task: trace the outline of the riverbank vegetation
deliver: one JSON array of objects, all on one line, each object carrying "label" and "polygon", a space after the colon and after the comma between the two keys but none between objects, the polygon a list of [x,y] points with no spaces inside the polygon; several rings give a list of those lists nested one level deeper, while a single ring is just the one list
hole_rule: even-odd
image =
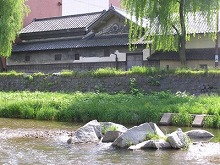
[{"label": "riverbank vegetation", "polygon": [[168,69],[162,69],[154,67],[146,67],[136,66],[131,68],[131,69],[127,71],[113,68],[102,68],[95,70],[83,72],[78,71],[66,70],[62,70],[61,72],[57,73],[49,74],[45,74],[40,72],[38,73],[28,74],[20,72],[12,71],[6,72],[2,72],[0,73],[0,77],[3,76],[23,76],[31,79],[31,77],[46,76],[54,75],[58,76],[69,77],[99,77],[116,76],[135,75],[144,75],[148,76],[157,75],[164,75],[162,76],[169,75],[186,75],[190,76],[190,75],[194,76],[207,75],[220,75],[220,69],[216,68],[202,69],[179,68],[175,69],[171,69],[167,70]]},{"label": "riverbank vegetation", "polygon": [[168,92],[156,92],[149,94],[143,94],[139,93],[131,94],[120,93],[112,95],[105,93],[82,93],[78,92],[74,93],[62,93],[54,92],[56,93],[42,92],[32,92],[25,91],[21,92],[0,92],[0,117],[13,118],[35,119],[44,120],[66,121],[71,122],[87,122],[96,118],[99,121],[110,121],[125,124],[138,124],[146,122],[159,122],[162,113],[169,112],[184,114],[179,117],[177,116],[174,123],[177,125],[182,123],[188,125],[190,121],[188,115],[191,114],[206,114],[215,116],[213,119],[209,117],[207,119],[206,127],[220,127],[220,97],[216,95],[206,95],[194,96],[179,92],[175,94]]}]

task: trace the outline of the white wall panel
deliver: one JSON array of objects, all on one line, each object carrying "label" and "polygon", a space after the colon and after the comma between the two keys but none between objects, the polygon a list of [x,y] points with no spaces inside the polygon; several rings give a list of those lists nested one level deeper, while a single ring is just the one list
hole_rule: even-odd
[{"label": "white wall panel", "polygon": [[84,13],[95,12],[99,11],[106,10],[109,8],[109,0],[62,0],[62,14],[63,16],[67,15],[71,15]]}]

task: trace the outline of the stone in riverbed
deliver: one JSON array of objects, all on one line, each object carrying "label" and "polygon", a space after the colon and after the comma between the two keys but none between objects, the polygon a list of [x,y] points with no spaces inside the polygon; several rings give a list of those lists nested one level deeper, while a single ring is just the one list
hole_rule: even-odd
[{"label": "stone in riverbed", "polygon": [[193,130],[185,132],[190,138],[195,138],[193,139],[202,138],[211,138],[215,136],[211,133],[205,130]]},{"label": "stone in riverbed", "polygon": [[127,149],[132,150],[137,150],[141,149],[145,147],[146,148],[151,148],[152,147],[152,143],[151,140],[146,140],[148,141],[144,141],[135,145],[132,145]]},{"label": "stone in riverbed", "polygon": [[115,140],[116,139],[123,133],[119,131],[107,131],[102,140],[102,142],[114,142]]},{"label": "stone in riverbed", "polygon": [[129,147],[131,145],[135,145],[139,143],[144,141],[148,133],[149,134],[154,134],[154,130],[151,127],[149,123],[145,123],[138,126],[135,126],[129,129],[125,132],[112,143],[113,146],[122,148]]},{"label": "stone in riverbed", "polygon": [[168,134],[167,140],[173,148],[179,149],[182,148],[186,147],[188,145],[187,136],[185,133],[184,134],[180,128],[178,128],[177,131],[174,132],[170,134]]},{"label": "stone in riverbed", "polygon": [[160,140],[151,140],[145,141],[136,145],[133,145],[128,148],[128,149],[132,150],[147,149],[151,148],[152,149],[170,149],[171,147],[171,145],[169,143],[162,139],[158,139]]},{"label": "stone in riverbed", "polygon": [[[99,138],[101,138],[101,127],[100,123],[96,120],[93,120],[76,130],[76,132],[75,132],[73,137],[72,138],[72,143],[94,143],[99,141]],[[71,141],[69,138],[68,141]]]},{"label": "stone in riverbed", "polygon": [[149,124],[154,131],[154,134],[158,135],[160,138],[165,138],[165,135],[164,134],[160,129],[155,123],[150,122]]},{"label": "stone in riverbed", "polygon": [[[107,130],[113,128],[117,129],[115,130],[114,131],[126,132],[127,130],[128,129],[124,126],[123,125],[111,122],[100,122],[101,126],[101,129],[106,129]],[[110,131],[112,131],[111,129]]]}]

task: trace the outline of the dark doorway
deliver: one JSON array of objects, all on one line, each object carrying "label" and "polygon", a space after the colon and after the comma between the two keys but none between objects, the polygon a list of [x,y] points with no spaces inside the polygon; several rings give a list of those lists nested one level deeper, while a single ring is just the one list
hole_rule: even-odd
[{"label": "dark doorway", "polygon": [[127,64],[127,70],[131,69],[133,66],[143,66],[143,53],[129,53],[125,54],[127,55],[127,60],[126,58]]}]

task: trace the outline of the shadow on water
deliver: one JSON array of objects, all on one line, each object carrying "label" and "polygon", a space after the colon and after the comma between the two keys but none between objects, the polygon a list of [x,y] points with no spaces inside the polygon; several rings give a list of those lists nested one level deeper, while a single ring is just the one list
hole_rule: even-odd
[{"label": "shadow on water", "polygon": [[[69,145],[66,143],[67,135],[61,135],[50,138],[25,138],[21,137],[5,138],[0,137],[1,142],[0,145],[0,164],[61,164],[70,165],[74,164],[79,165],[100,165],[98,164],[113,165],[117,164],[124,165],[147,165],[145,164],[154,165],[154,164],[161,165],[179,165],[198,164],[207,165],[220,164],[220,160],[219,156],[220,150],[220,143],[213,143],[217,138],[212,139],[212,142],[206,143],[198,143],[195,145],[191,144],[188,150],[150,150],[130,151],[123,149],[116,149],[112,147],[110,143]],[[42,130],[46,129],[55,130],[59,129],[64,130],[75,130],[82,125],[79,125],[56,122],[46,122],[29,120],[5,119],[0,119],[0,133],[6,130],[24,130],[28,129],[37,130]],[[167,133],[174,131],[178,127],[161,127],[161,129]],[[220,133],[219,130],[209,129],[207,130],[211,132],[218,138]],[[195,128],[182,128],[184,132]]]}]

